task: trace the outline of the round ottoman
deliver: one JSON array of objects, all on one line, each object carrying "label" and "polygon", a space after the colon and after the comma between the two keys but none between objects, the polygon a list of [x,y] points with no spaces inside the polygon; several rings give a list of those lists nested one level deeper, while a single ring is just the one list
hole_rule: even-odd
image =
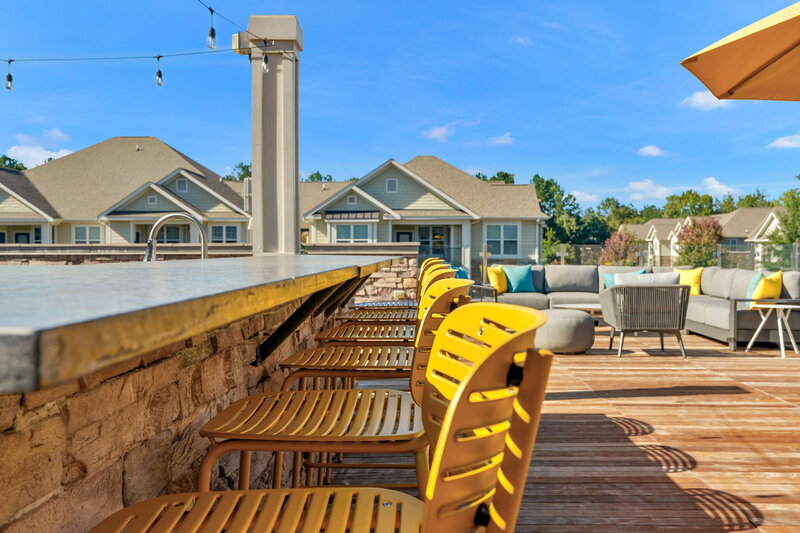
[{"label": "round ottoman", "polygon": [[535,347],[549,350],[555,353],[565,354],[584,353],[592,347],[594,340],[594,322],[590,315],[584,311],[568,309],[547,309],[540,311],[547,316],[547,322],[536,331],[535,342]]}]

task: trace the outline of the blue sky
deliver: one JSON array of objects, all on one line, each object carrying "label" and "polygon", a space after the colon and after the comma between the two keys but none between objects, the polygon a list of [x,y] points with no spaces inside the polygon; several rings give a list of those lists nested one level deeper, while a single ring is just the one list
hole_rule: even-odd
[{"label": "blue sky", "polygon": [[[662,202],[665,195],[690,187],[718,195],[730,190],[743,194],[759,187],[774,196],[798,183],[793,176],[800,173],[800,102],[717,102],[707,97],[701,84],[679,65],[680,60],[731,32],[790,4],[789,0],[687,0],[634,2],[630,0],[470,1],[265,1],[211,1],[211,5],[243,26],[249,14],[297,14],[306,33],[301,68],[301,168],[304,174],[318,169],[340,180],[363,175],[390,157],[403,162],[419,154],[436,155],[469,172],[512,171],[518,183],[527,183],[534,172],[558,180],[587,205],[608,194],[638,204]],[[0,91],[0,151],[31,159],[77,150],[116,135],[154,135],[219,172],[250,158],[250,79],[246,60],[232,53],[163,60],[165,87],[155,87],[153,60],[118,63],[13,63],[15,91]],[[119,2],[36,2],[13,0],[4,2],[4,27],[0,35],[0,57],[48,57],[161,53],[204,49],[209,13],[194,0]],[[215,24],[223,47],[235,29],[219,19]]]}]

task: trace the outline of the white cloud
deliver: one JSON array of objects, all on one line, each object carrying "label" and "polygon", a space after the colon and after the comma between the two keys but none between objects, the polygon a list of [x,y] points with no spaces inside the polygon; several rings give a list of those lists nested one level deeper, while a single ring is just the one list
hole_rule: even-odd
[{"label": "white cloud", "polygon": [[43,135],[44,139],[50,142],[55,143],[60,143],[65,142],[69,140],[69,136],[62,132],[58,127],[54,127],[54,128],[44,131]]},{"label": "white cloud", "polygon": [[767,147],[770,148],[777,148],[781,149],[788,148],[800,148],[800,132],[798,134],[780,137],[771,142]]},{"label": "white cloud", "polygon": [[43,115],[36,115],[26,119],[26,122],[32,124],[45,122],[47,119],[47,117]]},{"label": "white cloud", "polygon": [[708,177],[703,180],[703,187],[710,195],[717,197],[725,196],[729,194],[735,194],[739,191],[722,183],[714,177]]},{"label": "white cloud", "polygon": [[503,135],[492,137],[487,140],[489,145],[509,145],[514,144],[515,140],[510,132],[505,132]]},{"label": "white cloud", "polygon": [[556,22],[545,22],[544,21],[543,26],[552,29],[563,29],[563,27],[560,23]]},{"label": "white cloud", "polygon": [[512,36],[511,39],[513,43],[523,46],[527,46],[531,44],[531,42],[530,38],[523,36]]},{"label": "white cloud", "polygon": [[50,158],[56,159],[72,153],[72,150],[66,149],[62,149],[54,151],[50,151],[38,145],[15,145],[7,149],[5,153],[7,156],[19,161],[29,168],[40,165]]},{"label": "white cloud", "polygon": [[730,107],[733,103],[727,100],[720,100],[707,90],[698,91],[681,101],[681,105],[697,109],[707,110],[721,108]]},{"label": "white cloud", "polygon": [[650,179],[646,179],[639,181],[629,182],[626,191],[629,193],[632,200],[637,201],[649,199],[661,199],[665,198],[671,194],[672,190],[668,187],[658,184]]},{"label": "white cloud", "polygon": [[573,191],[569,194],[573,195],[578,202],[595,202],[599,201],[599,195],[597,194],[588,193],[583,191]]},{"label": "white cloud", "polygon": [[474,126],[479,124],[480,120],[463,121],[465,120],[454,120],[442,126],[434,126],[424,132],[424,136],[429,139],[438,141],[439,142],[447,142],[448,138],[455,134],[455,128],[457,125],[466,126]]},{"label": "white cloud", "polygon": [[670,154],[656,145],[646,145],[638,150],[638,155],[648,157],[665,157]]}]

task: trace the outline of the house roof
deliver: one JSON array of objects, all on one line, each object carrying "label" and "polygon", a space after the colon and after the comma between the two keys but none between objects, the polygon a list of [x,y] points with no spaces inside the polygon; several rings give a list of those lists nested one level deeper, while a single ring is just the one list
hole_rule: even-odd
[{"label": "house roof", "polygon": [[639,240],[643,240],[647,237],[650,230],[651,225],[648,223],[644,223],[642,224],[623,224],[621,229],[626,231],[631,234]]},{"label": "house roof", "polygon": [[345,187],[351,184],[351,182],[300,182],[299,187],[299,193],[300,213],[305,213]]},{"label": "house roof", "polygon": [[651,229],[655,234],[658,240],[665,240],[669,238],[669,234],[676,228],[678,224],[683,222],[685,218],[656,218],[644,223],[650,226]]},{"label": "house roof", "polygon": [[243,204],[243,197],[217,174],[154,137],[115,137],[26,171],[25,175],[38,191],[48,199],[61,218],[75,220],[87,220],[94,219],[115,201],[125,197],[145,183],[158,181],[178,169],[184,169],[188,171],[215,193],[241,208]]},{"label": "house roof", "polygon": [[[3,169],[0,169],[0,185],[9,190],[13,195],[32,206],[35,211],[37,210],[52,218],[59,218],[59,214],[56,210],[33,184],[26,175],[21,172]],[[27,211],[23,213],[4,213],[4,218],[46,218],[42,216],[36,217],[31,217],[31,213]]]},{"label": "house roof", "polygon": [[773,207],[766,207],[762,208],[740,208],[728,213],[717,215],[715,216],[722,227],[722,236],[725,238],[749,238],[755,235],[755,234],[768,215],[776,209]]},{"label": "house roof", "polygon": [[468,214],[463,211],[454,209],[434,209],[430,210],[408,209],[397,209],[396,212],[404,217],[415,217],[432,218],[447,217],[470,218]]},{"label": "house roof", "polygon": [[483,218],[547,218],[540,208],[534,185],[530,184],[521,185],[482,181],[434,156],[417,156],[403,165],[412,172],[457,201],[467,208]]}]

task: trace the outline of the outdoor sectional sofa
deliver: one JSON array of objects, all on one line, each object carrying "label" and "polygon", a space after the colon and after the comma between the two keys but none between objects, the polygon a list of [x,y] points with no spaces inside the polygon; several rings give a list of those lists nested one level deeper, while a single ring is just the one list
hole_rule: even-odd
[{"label": "outdoor sectional sofa", "polygon": [[[723,269],[716,267],[705,267],[701,279],[701,295],[690,296],[686,320],[686,330],[728,343],[731,350],[735,351],[737,343],[749,341],[761,320],[758,311],[747,309],[746,293],[750,282],[757,272],[743,269]],[[605,288],[602,274],[637,271],[644,267],[595,266],[587,265],[533,265],[531,271],[536,292],[494,294],[494,290],[480,285],[476,290],[487,292],[498,301],[531,307],[542,310],[565,304],[599,303],[599,293]],[[784,271],[782,299],[800,303],[800,272]],[[772,315],[757,340],[763,342],[778,342],[776,317]],[[800,331],[800,312],[790,315],[789,323],[793,331]],[[648,267],[647,272],[670,272],[673,267]],[[691,267],[685,266],[675,268],[682,269]]]}]

